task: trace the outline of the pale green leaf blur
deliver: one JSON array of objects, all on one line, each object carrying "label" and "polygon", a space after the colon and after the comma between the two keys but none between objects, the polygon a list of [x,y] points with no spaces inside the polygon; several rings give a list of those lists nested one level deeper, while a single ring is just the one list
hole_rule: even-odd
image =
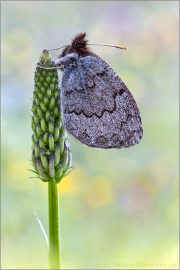
[{"label": "pale green leaf blur", "polygon": [[[73,155],[73,163],[77,168],[59,184],[60,189],[62,268],[69,269],[178,269],[178,144],[179,52],[179,1],[1,1],[1,40],[2,44],[1,63],[2,78],[1,82],[2,98],[1,102],[2,156],[2,193],[1,197],[2,225],[2,256],[1,261],[3,269],[48,269],[48,254],[45,238],[32,211],[36,212],[48,234],[47,205],[47,185],[34,177],[28,170],[32,168],[30,163],[31,153],[31,107],[33,88],[33,79],[35,67],[43,48],[55,48],[69,43],[77,33],[86,31],[90,42],[126,45],[126,51],[105,47],[91,47],[93,51],[108,63],[117,73],[129,88],[136,100],[141,112],[144,130],[144,135],[139,145],[124,150],[98,150],[87,147],[71,137],[70,142]],[[51,53],[56,60],[58,51]]]}]

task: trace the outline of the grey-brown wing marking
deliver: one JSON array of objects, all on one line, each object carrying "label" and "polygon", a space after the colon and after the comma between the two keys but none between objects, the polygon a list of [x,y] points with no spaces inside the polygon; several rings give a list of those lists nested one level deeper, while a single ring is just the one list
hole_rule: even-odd
[{"label": "grey-brown wing marking", "polygon": [[143,133],[141,119],[138,107],[132,95],[126,86],[114,71],[110,68],[106,62],[96,55],[92,55],[90,56],[78,58],[76,67],[64,71],[62,82],[62,100],[65,125],[69,132],[83,143],[91,147],[104,148],[120,148],[129,147],[139,143]]}]

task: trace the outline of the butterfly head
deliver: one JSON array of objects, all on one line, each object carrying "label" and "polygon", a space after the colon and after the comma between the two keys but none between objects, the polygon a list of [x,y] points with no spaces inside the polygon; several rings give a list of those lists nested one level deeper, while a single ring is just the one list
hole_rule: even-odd
[{"label": "butterfly head", "polygon": [[84,57],[92,54],[92,53],[87,46],[88,41],[86,39],[86,33],[80,33],[72,40],[71,44],[66,46],[62,51],[55,63],[56,66],[59,66],[60,69],[63,70],[70,66],[70,67],[74,67],[76,64],[77,58],[80,57]]},{"label": "butterfly head", "polygon": [[72,40],[71,44],[66,46],[58,57],[59,58],[66,56],[67,54],[76,53],[77,53],[79,57],[83,57],[93,54],[87,46],[88,40],[86,40],[86,33],[80,33]]}]

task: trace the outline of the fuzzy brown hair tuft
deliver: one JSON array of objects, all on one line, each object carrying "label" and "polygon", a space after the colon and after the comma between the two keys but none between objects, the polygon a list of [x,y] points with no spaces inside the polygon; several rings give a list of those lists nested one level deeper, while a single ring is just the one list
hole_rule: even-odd
[{"label": "fuzzy brown hair tuft", "polygon": [[93,54],[87,46],[88,41],[84,38],[86,38],[86,33],[81,33],[77,35],[76,35],[74,39],[72,41],[71,45],[67,45],[63,50],[61,54],[58,57],[58,58],[63,57],[68,54],[73,53],[78,53],[79,56],[83,57]]}]

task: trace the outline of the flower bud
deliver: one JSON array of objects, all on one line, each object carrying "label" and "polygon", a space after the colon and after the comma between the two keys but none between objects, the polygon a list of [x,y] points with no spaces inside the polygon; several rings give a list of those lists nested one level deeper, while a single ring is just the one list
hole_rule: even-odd
[{"label": "flower bud", "polygon": [[49,179],[48,175],[44,170],[42,166],[41,160],[39,156],[37,156],[36,159],[37,168],[39,173],[43,180],[43,181],[47,182],[45,181],[49,181]]},{"label": "flower bud", "polygon": [[33,149],[35,146],[35,138],[33,137],[35,137],[33,133],[32,138],[32,143]]},{"label": "flower bud", "polygon": [[35,156],[39,156],[40,155],[40,151],[39,142],[38,140],[35,145],[35,149],[34,147],[35,152]]},{"label": "flower bud", "polygon": [[45,115],[46,121],[49,121],[51,112],[49,111],[51,110],[47,110],[46,113],[46,117]]},{"label": "flower bud", "polygon": [[34,120],[36,124],[39,122],[39,117],[36,111],[33,113]]},{"label": "flower bud", "polygon": [[55,103],[54,110],[54,114],[57,118],[59,114],[59,106],[56,104]]},{"label": "flower bud", "polygon": [[48,105],[49,104],[49,100],[47,95],[44,95],[43,101],[45,105]]},{"label": "flower bud", "polygon": [[69,148],[68,157],[68,161],[67,166],[70,167],[72,166],[72,152],[71,154],[70,150]]},{"label": "flower bud", "polygon": [[43,95],[41,91],[39,89],[37,92],[39,100],[40,99],[44,98],[43,97]]},{"label": "flower bud", "polygon": [[47,131],[46,122],[44,116],[42,116],[40,122],[41,128],[43,132],[46,132]]},{"label": "flower bud", "polygon": [[60,133],[59,126],[57,125],[55,125],[54,130],[54,139],[56,142],[59,138],[59,131]]},{"label": "flower bud", "polygon": [[65,142],[64,144],[64,148],[62,162],[63,166],[66,166],[68,163],[68,148]]},{"label": "flower bud", "polygon": [[32,152],[32,164],[35,170],[37,170],[36,160],[35,153],[35,149],[33,149]]},{"label": "flower bud", "polygon": [[43,132],[42,132],[41,128],[40,123],[37,123],[36,127],[36,131],[38,136],[42,135]]},{"label": "flower bud", "polygon": [[52,94],[51,89],[49,87],[47,90],[47,96],[50,98]]},{"label": "flower bud", "polygon": [[47,111],[47,107],[46,106],[42,100],[40,100],[40,106],[43,112],[46,112]]},{"label": "flower bud", "polygon": [[55,97],[53,95],[50,100],[49,106],[50,110],[54,109],[55,101]]},{"label": "flower bud", "polygon": [[54,178],[55,177],[55,173],[54,162],[55,161],[54,156],[55,158],[53,151],[50,156],[49,167],[49,171],[51,178]]},{"label": "flower bud", "polygon": [[46,132],[43,136],[43,140],[46,145],[48,142],[48,132]]},{"label": "flower bud", "polygon": [[39,136],[39,144],[40,148],[46,149],[45,148],[45,144],[43,140],[43,136],[41,136],[43,135]]},{"label": "flower bud", "polygon": [[55,166],[59,164],[60,160],[60,145],[59,141],[56,145],[55,150],[55,163],[54,161],[55,165]]},{"label": "flower bud", "polygon": [[49,120],[49,132],[53,134],[54,132],[54,124],[52,120]]},{"label": "flower bud", "polygon": [[50,151],[54,151],[54,139],[52,134],[50,133],[48,133],[49,143],[49,147]]},{"label": "flower bud", "polygon": [[60,153],[62,154],[64,150],[64,143],[65,139],[63,135],[60,133],[60,139],[59,137],[60,147]]},{"label": "flower bud", "polygon": [[56,69],[52,70],[46,69],[46,67],[52,67],[54,64],[51,59],[47,50],[43,52],[40,58],[40,62],[37,64],[42,67],[41,69],[38,65],[35,72],[33,97],[31,126],[33,131],[32,140],[32,164],[34,169],[33,172],[43,181],[50,181],[52,180],[59,183],[63,177],[69,173],[74,168],[71,166],[72,160],[72,155],[70,151],[68,138],[63,122],[60,98],[60,91],[59,87],[58,74]]},{"label": "flower bud", "polygon": [[37,107],[37,113],[40,118],[43,114],[43,113],[39,105]]},{"label": "flower bud", "polygon": [[48,164],[48,159],[47,158],[44,154],[44,150],[41,146],[40,151],[40,156],[42,164],[45,169],[48,169],[49,165]]}]

